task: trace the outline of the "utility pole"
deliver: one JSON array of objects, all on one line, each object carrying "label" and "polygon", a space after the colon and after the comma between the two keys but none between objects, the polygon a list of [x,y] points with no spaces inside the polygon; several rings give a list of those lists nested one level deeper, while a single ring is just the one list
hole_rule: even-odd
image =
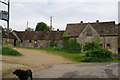
[{"label": "utility pole", "polygon": [[10,0],[8,0],[8,19],[7,24],[8,36],[9,34],[9,26],[10,14]]},{"label": "utility pole", "polygon": [[52,30],[52,20],[53,16],[51,16],[50,19],[50,30]]},{"label": "utility pole", "polygon": [[8,15],[7,28],[7,33],[8,43],[9,45],[9,26],[10,14],[10,0],[8,0]]},{"label": "utility pole", "polygon": [[29,22],[27,20],[27,29],[28,27]]},{"label": "utility pole", "polygon": [[2,2],[3,4],[8,6],[7,19],[4,21],[7,21],[7,42],[10,42],[8,41],[9,39],[9,25],[10,13],[10,0],[8,0],[8,3],[4,2],[0,0],[1,4]]}]

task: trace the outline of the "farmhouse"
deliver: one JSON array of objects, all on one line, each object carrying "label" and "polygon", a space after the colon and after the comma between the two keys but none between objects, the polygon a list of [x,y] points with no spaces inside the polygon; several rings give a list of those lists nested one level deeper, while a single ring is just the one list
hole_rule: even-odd
[{"label": "farmhouse", "polygon": [[118,53],[118,49],[120,49],[120,44],[118,47],[118,25],[115,24],[115,21],[107,22],[99,22],[99,20],[95,21],[97,22],[89,23],[83,23],[83,21],[82,21],[79,23],[75,23],[67,24],[66,30],[67,36],[71,39],[76,39],[78,43],[83,44],[87,42],[95,41],[97,38],[98,36],[100,39],[100,45],[102,48],[106,48],[110,50],[115,53]]}]

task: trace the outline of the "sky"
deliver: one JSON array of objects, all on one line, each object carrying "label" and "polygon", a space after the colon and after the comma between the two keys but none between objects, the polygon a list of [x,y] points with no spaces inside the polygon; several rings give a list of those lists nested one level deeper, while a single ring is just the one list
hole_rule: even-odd
[{"label": "sky", "polygon": [[[64,30],[66,29],[66,25],[69,23],[80,23],[80,21],[87,22],[94,22],[97,20],[101,21],[99,22],[111,21],[115,21],[117,25],[118,21],[118,1],[120,0],[21,0],[10,0],[10,28],[12,28],[14,30],[24,31],[27,26],[27,21],[29,22],[28,27],[35,28],[38,22],[45,22],[49,27],[50,25],[50,16],[53,16],[53,28],[57,29]],[[7,7],[4,5],[0,3],[0,10],[7,10]],[[0,25],[5,26],[3,27],[7,26],[6,22],[1,20],[0,21]],[[6,0],[1,0],[4,1],[8,1]]]}]

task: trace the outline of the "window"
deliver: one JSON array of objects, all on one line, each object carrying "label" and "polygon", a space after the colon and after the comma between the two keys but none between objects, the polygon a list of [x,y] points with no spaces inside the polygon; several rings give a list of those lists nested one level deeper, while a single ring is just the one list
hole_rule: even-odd
[{"label": "window", "polygon": [[99,44],[101,48],[102,48],[102,44]]},{"label": "window", "polygon": [[92,36],[92,31],[91,30],[87,30],[86,32],[86,36]]},{"label": "window", "polygon": [[109,44],[107,44],[107,48],[109,48],[110,50],[111,46],[110,44]]},{"label": "window", "polygon": [[30,43],[33,41],[29,40],[29,44]]}]

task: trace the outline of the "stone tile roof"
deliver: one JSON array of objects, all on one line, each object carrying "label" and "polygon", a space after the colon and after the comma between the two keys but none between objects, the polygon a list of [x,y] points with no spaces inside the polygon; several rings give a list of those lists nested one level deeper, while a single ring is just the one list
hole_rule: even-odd
[{"label": "stone tile roof", "polygon": [[73,37],[81,35],[80,34],[83,30],[88,24],[92,25],[92,26],[100,36],[108,36],[106,35],[110,36],[114,35],[118,35],[118,27],[115,23],[115,21],[110,21],[112,22],[101,22],[87,23],[79,23],[67,24],[66,31],[69,37]]},{"label": "stone tile roof", "polygon": [[[10,31],[8,38],[9,36],[9,39],[16,39],[16,38]],[[3,38],[7,38],[7,32],[3,31],[2,32],[2,36]]]},{"label": "stone tile roof", "polygon": [[23,40],[62,40],[62,36],[64,32],[65,31],[15,31],[15,32],[20,39]]}]

